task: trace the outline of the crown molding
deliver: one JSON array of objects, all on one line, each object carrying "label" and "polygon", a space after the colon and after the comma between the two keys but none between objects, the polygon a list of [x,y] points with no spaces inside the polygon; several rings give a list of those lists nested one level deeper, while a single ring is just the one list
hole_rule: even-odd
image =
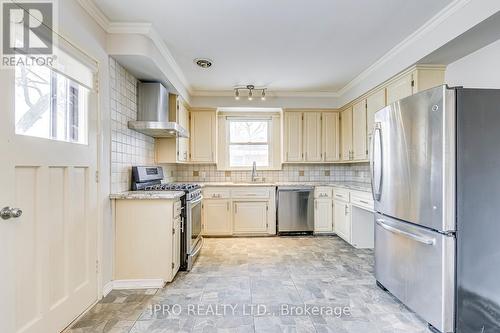
[{"label": "crown molding", "polygon": [[92,0],[78,0],[78,2],[83,9],[87,11],[92,18],[109,34],[137,34],[144,35],[151,39],[154,44],[165,59],[168,64],[172,69],[189,94],[193,93],[191,87],[179,65],[178,65],[169,49],[157,31],[151,23],[131,22],[111,22]]},{"label": "crown molding", "polygon": [[351,89],[369,76],[378,69],[382,67],[396,56],[409,45],[422,38],[424,35],[444,21],[449,17],[469,3],[472,0],[455,0],[435,15],[414,32],[390,50],[378,60],[352,80],[346,85],[338,91],[340,97],[347,93]]},{"label": "crown molding", "polygon": [[[273,97],[321,98],[341,98],[358,85],[389,63],[411,45],[419,40],[473,0],[455,0],[436,14],[410,35],[386,53],[374,63],[358,75],[343,87],[337,91],[268,91],[266,96]],[[141,34],[149,37],[160,51],[160,52],[191,96],[206,97],[223,97],[234,96],[234,90],[194,90],[187,80],[182,70],[178,65],[169,49],[153,25],[149,23],[111,22],[92,0],[78,0],[78,2],[89,14],[107,33],[114,34]]]},{"label": "crown molding", "polygon": [[110,21],[107,17],[95,4],[92,0],[78,0],[79,5],[96,21],[101,28],[107,32],[109,28],[111,22]]}]

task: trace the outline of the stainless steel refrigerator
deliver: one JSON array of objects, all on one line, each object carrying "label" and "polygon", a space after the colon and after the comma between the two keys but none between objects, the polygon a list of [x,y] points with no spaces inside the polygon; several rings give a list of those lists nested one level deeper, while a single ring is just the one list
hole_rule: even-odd
[{"label": "stainless steel refrigerator", "polygon": [[440,86],[400,100],[376,112],[371,151],[372,188],[375,201],[375,274],[378,284],[390,292],[431,325],[431,329],[443,332],[472,333],[500,332],[500,90],[451,88]]}]

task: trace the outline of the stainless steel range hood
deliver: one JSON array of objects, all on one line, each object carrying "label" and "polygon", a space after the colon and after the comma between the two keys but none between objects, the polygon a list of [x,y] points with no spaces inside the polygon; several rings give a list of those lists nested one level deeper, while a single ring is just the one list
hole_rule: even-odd
[{"label": "stainless steel range hood", "polygon": [[128,121],[128,128],[153,137],[157,138],[178,137],[189,138],[189,132],[177,123],[169,120],[169,103],[168,92],[164,86],[160,83],[150,82],[138,82],[138,110],[137,121]]}]

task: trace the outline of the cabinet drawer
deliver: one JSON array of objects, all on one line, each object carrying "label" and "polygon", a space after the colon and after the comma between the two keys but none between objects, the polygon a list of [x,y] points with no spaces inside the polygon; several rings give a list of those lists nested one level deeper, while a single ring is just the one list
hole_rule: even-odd
[{"label": "cabinet drawer", "polygon": [[174,204],[173,214],[174,218],[175,218],[181,215],[182,205],[181,201],[176,201]]},{"label": "cabinet drawer", "polygon": [[203,195],[204,199],[225,199],[230,198],[230,190],[225,188],[207,188],[203,189]]},{"label": "cabinet drawer", "polygon": [[319,186],[320,187],[315,187],[314,197],[317,198],[331,198],[333,194],[333,190],[331,187]]},{"label": "cabinet drawer", "polygon": [[374,207],[374,202],[372,198],[371,194],[362,192],[356,192],[352,191],[350,195],[351,204],[358,206],[363,207],[372,211],[373,211]]},{"label": "cabinet drawer", "polygon": [[232,198],[250,198],[248,199],[255,198],[269,198],[270,196],[270,189],[268,188],[236,188],[231,191]]},{"label": "cabinet drawer", "polygon": [[333,195],[334,199],[338,200],[342,200],[348,202],[349,202],[349,190],[337,188],[336,187],[333,191]]}]

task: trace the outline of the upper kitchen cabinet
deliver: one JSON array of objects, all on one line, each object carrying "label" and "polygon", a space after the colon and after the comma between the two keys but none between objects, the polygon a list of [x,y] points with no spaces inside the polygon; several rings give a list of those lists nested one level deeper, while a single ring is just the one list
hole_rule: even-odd
[{"label": "upper kitchen cabinet", "polygon": [[338,112],[333,111],[311,110],[302,112],[296,111],[286,111],[284,114],[284,138],[283,142],[284,154],[284,162],[308,162],[312,163],[333,162],[339,160],[339,119]]},{"label": "upper kitchen cabinet", "polygon": [[385,89],[380,89],[367,97],[366,102],[367,124],[367,129],[368,145],[370,142],[370,140],[374,126],[374,117],[375,113],[386,106],[386,93]]},{"label": "upper kitchen cabinet", "polygon": [[300,112],[285,112],[284,117],[284,162],[303,162],[303,151],[302,147],[303,127],[302,120],[303,114]]},{"label": "upper kitchen cabinet", "polygon": [[353,109],[351,105],[349,108],[342,110],[340,115],[341,127],[341,134],[342,160],[347,161],[352,160],[352,120],[352,113]]},{"label": "upper kitchen cabinet", "polygon": [[196,163],[216,163],[216,109],[192,109],[190,113],[190,161]]},{"label": "upper kitchen cabinet", "polygon": [[427,66],[418,65],[405,72],[395,78],[394,80],[390,81],[386,88],[387,98],[387,104],[390,104],[400,99],[404,98],[421,91],[443,84],[444,82],[445,67],[441,66],[435,66],[425,65]]},{"label": "upper kitchen cabinet", "polygon": [[323,158],[321,143],[322,139],[321,130],[322,115],[321,112],[304,112],[303,117],[303,125],[304,129],[303,136],[304,161],[311,162],[321,162]]},{"label": "upper kitchen cabinet", "polygon": [[[184,163],[189,161],[189,138],[156,138],[156,159],[157,163]],[[169,120],[177,123],[186,130],[189,130],[189,116],[186,102],[179,95],[169,94]]]},{"label": "upper kitchen cabinet", "polygon": [[323,160],[326,162],[334,162],[340,160],[340,129],[339,112],[323,112],[322,117],[322,134]]},{"label": "upper kitchen cabinet", "polygon": [[352,112],[352,148],[351,159],[356,161],[368,159],[367,140],[367,123],[366,100],[363,100],[353,105]]}]

